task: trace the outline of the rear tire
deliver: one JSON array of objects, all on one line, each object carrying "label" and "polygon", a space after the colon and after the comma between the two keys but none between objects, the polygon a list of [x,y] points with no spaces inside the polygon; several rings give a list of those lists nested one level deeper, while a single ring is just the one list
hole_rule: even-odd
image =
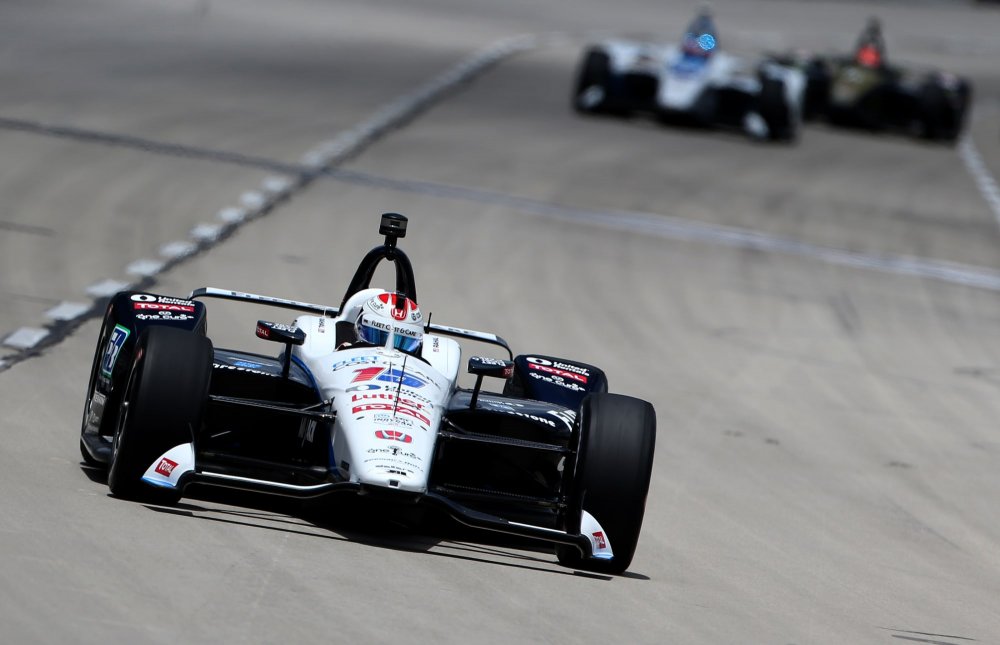
[{"label": "rear tire", "polygon": [[200,427],[207,398],[212,367],[213,350],[210,339],[194,332],[159,326],[147,328],[139,337],[114,437],[108,483],[113,496],[165,504],[176,503],[181,497],[180,490],[152,486],[141,479],[155,459],[175,446],[191,442]]},{"label": "rear tire", "polygon": [[768,127],[768,139],[772,141],[782,141],[791,142],[796,139],[798,126],[795,111],[790,106],[785,93],[785,83],[781,80],[765,77],[761,79],[762,84],[759,99],[759,112]]},{"label": "rear tire", "polygon": [[575,548],[561,545],[556,549],[559,562],[569,567],[610,574],[622,574],[631,563],[639,537],[651,475],[655,445],[655,410],[649,402],[617,394],[600,393],[588,396],[581,406],[578,454],[569,497],[570,507],[565,527],[570,533],[579,530],[581,513],[585,509],[602,525],[614,553],[612,560],[584,559]]},{"label": "rear tire", "polygon": [[957,140],[961,133],[968,101],[966,88],[962,88],[957,106],[950,101],[946,90],[935,83],[929,82],[922,88],[918,100],[918,105],[921,137],[928,140],[953,143]]}]

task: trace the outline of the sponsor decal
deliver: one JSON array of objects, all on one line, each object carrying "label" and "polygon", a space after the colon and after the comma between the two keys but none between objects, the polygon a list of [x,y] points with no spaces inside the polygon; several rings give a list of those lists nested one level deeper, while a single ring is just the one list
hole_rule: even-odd
[{"label": "sponsor decal", "polygon": [[192,304],[174,304],[155,302],[133,302],[133,309],[139,311],[165,311],[178,312],[195,313],[195,306]]},{"label": "sponsor decal", "polygon": [[154,472],[169,478],[172,472],[179,464],[172,460],[166,458],[162,458],[156,467]]},{"label": "sponsor decal", "polygon": [[[547,372],[551,374],[555,374],[567,378],[572,378],[582,383],[588,383],[589,371],[585,368],[572,364],[535,357],[527,357],[526,360],[529,364],[529,368]],[[573,373],[567,376],[566,372]],[[543,368],[552,368],[551,370]]]},{"label": "sponsor decal", "polygon": [[370,403],[354,406],[352,409],[352,414],[358,414],[362,412],[373,411],[382,411],[393,412],[400,415],[409,416],[421,421],[425,425],[429,427],[430,423],[429,417],[413,409],[392,403],[387,402],[385,403]]},{"label": "sponsor decal", "polygon": [[312,443],[314,439],[314,436],[317,425],[317,421],[315,419],[303,418],[300,423],[300,426],[298,436],[302,441]]},{"label": "sponsor decal", "polygon": [[283,324],[281,323],[270,322],[268,325],[270,328],[278,331],[282,331],[290,333],[294,333],[298,332],[298,327],[294,325]]},{"label": "sponsor decal", "polygon": [[604,535],[602,531],[592,532],[592,535],[594,542],[597,546],[598,549],[604,549],[607,547],[606,540]]},{"label": "sponsor decal", "polygon": [[374,391],[381,390],[383,386],[375,384],[366,383],[362,384],[356,385],[346,388],[345,392],[370,391]]},{"label": "sponsor decal", "polygon": [[395,430],[383,429],[385,430],[377,430],[374,437],[385,440],[397,441],[403,443],[412,443],[412,437],[408,434]]},{"label": "sponsor decal", "polygon": [[399,406],[410,407],[417,410],[424,410],[424,405],[420,403],[401,396],[397,398],[395,393],[384,392],[386,393],[358,394],[353,394],[351,400],[354,402],[369,400],[377,400],[397,402]]},{"label": "sponsor decal", "polygon": [[377,424],[384,425],[393,425],[411,429],[415,424],[412,419],[395,415],[382,413],[372,415],[372,421]]},{"label": "sponsor decal", "polygon": [[528,363],[528,367],[531,369],[541,371],[565,379],[571,379],[586,384],[588,380],[586,376],[576,373],[551,366]]},{"label": "sponsor decal", "polygon": [[146,313],[135,314],[135,318],[142,321],[154,320],[164,322],[181,322],[189,320],[194,320],[195,316],[182,313],[176,313],[168,311],[160,311],[154,314],[144,314]]},{"label": "sponsor decal", "polygon": [[368,454],[379,455],[390,455],[396,457],[411,459],[418,459],[417,454],[411,451],[404,451],[401,447],[393,445],[393,446],[386,448],[369,448],[367,451]]},{"label": "sponsor decal", "polygon": [[132,302],[157,303],[190,306],[194,307],[194,301],[163,296],[155,296],[151,294],[133,294],[131,297]]},{"label": "sponsor decal", "polygon": [[497,412],[531,420],[532,421],[552,427],[556,427],[556,423],[550,419],[529,413],[522,412],[507,408],[496,408]]},{"label": "sponsor decal", "polygon": [[412,388],[420,388],[426,385],[426,381],[413,374],[407,373],[395,368],[387,369],[383,367],[372,367],[368,368],[363,368],[355,371],[355,376],[351,382],[354,383],[365,382],[374,380],[383,382],[400,383],[404,386]]},{"label": "sponsor decal", "polygon": [[424,470],[421,466],[407,462],[389,458],[376,458],[365,459],[364,463],[373,465],[377,468],[383,469],[386,473],[399,474],[405,476],[410,476],[414,475],[418,472],[423,472]]},{"label": "sponsor decal", "polygon": [[548,410],[547,413],[554,416],[563,422],[566,426],[571,427],[574,425],[576,417],[576,412],[571,410]]},{"label": "sponsor decal", "polygon": [[485,405],[490,408],[505,411],[514,411],[514,409],[524,407],[522,403],[511,401],[488,398],[480,396],[478,403],[482,405]]},{"label": "sponsor decal", "polygon": [[242,360],[237,360],[232,363],[238,367],[242,367],[252,369],[259,369],[262,365],[254,362]]},{"label": "sponsor decal", "polygon": [[433,352],[440,352],[440,342],[439,338],[435,337],[433,337],[431,346]]},{"label": "sponsor decal", "polygon": [[586,392],[587,389],[574,382],[568,382],[557,376],[548,376],[535,372],[531,372],[527,375],[536,380],[540,380],[547,383],[560,386],[576,392]]},{"label": "sponsor decal", "polygon": [[275,374],[258,369],[242,367],[235,365],[231,365],[213,362],[213,367],[214,369],[235,371],[244,372],[279,378],[280,374]]},{"label": "sponsor decal", "polygon": [[317,332],[322,334],[326,334],[326,318],[322,317],[318,319],[317,328]]},{"label": "sponsor decal", "polygon": [[379,358],[376,356],[365,355],[367,356],[357,356],[335,363],[332,367],[332,371],[338,371],[341,369],[358,365],[378,362]]},{"label": "sponsor decal", "polygon": [[432,403],[430,398],[421,394],[415,390],[403,388],[399,388],[397,391],[402,395],[409,398],[423,403],[426,405],[431,405]]},{"label": "sponsor decal", "polygon": [[111,377],[113,370],[121,349],[129,335],[130,331],[125,327],[116,324],[112,332],[101,363],[101,373],[106,377]]}]

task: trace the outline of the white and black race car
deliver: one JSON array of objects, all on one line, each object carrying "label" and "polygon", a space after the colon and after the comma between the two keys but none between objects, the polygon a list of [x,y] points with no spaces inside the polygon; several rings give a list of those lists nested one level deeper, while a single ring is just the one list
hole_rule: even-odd
[{"label": "white and black race car", "polygon": [[[300,498],[358,494],[383,508],[434,506],[466,526],[549,542],[564,565],[607,573],[624,573],[632,560],[640,532],[654,456],[655,411],[649,402],[609,392],[605,373],[588,364],[541,354],[514,355],[498,335],[425,322],[416,305],[416,287],[411,263],[396,241],[406,235],[406,217],[385,213],[379,230],[386,240],[363,258],[338,308],[213,288],[199,288],[185,299],[129,290],[111,298],[98,340],[86,396],[80,441],[84,462],[107,470],[108,484],[114,496],[168,504],[178,502],[189,484],[219,486]],[[290,324],[255,321],[256,336],[279,345],[274,355],[217,348],[208,337],[205,298],[220,298],[303,312]],[[467,364],[476,386],[459,387],[461,347],[457,339],[494,345],[506,358],[471,357]],[[394,291],[375,289],[369,284],[382,260],[396,265]],[[503,392],[485,391],[484,376],[504,380]],[[362,322],[374,333],[358,334]]]},{"label": "white and black race car", "polygon": [[774,141],[793,141],[798,136],[806,76],[798,69],[767,58],[753,63],[720,50],[717,32],[710,14],[703,12],[688,27],[680,44],[666,44],[622,39],[610,40],[589,46],[584,52],[573,91],[572,104],[577,112],[625,115],[637,113],[649,113],[662,121],[709,127],[724,127],[740,129],[755,138]]}]

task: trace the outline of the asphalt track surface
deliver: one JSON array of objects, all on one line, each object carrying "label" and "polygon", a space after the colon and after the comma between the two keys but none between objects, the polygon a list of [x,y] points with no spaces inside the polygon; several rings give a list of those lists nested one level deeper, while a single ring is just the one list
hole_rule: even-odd
[{"label": "asphalt track surface", "polygon": [[[757,145],[736,134],[663,129],[641,121],[581,118],[567,110],[572,73],[583,42],[598,35],[681,29],[695,3],[375,2],[21,0],[0,7],[0,360],[0,622],[5,643],[315,642],[430,643],[988,643],[1000,641],[1000,277],[1000,212],[988,195],[1000,171],[1000,10],[957,2],[718,1],[714,5],[725,42],[738,49],[847,47],[870,12],[882,15],[891,55],[971,74],[978,88],[968,140],[954,148],[812,127],[793,148]],[[656,462],[642,537],[630,571],[622,577],[592,576],[561,567],[543,549],[389,526],[338,526],[280,504],[215,495],[186,499],[174,511],[121,501],[78,462],[77,435],[102,289],[134,282],[177,296],[206,284],[336,305],[363,251],[376,243],[377,214],[392,209],[411,217],[405,246],[415,265],[422,305],[438,322],[499,332],[520,352],[541,351],[601,364],[614,390],[652,400],[659,420]],[[218,344],[262,349],[251,336],[256,313],[227,305],[210,309],[210,331]]]}]

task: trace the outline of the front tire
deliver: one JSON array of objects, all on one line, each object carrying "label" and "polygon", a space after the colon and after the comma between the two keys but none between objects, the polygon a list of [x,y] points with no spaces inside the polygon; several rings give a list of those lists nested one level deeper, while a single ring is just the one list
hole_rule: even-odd
[{"label": "front tire", "polygon": [[588,50],[581,65],[574,91],[572,103],[573,107],[577,112],[586,113],[595,113],[607,111],[609,84],[611,73],[610,57],[606,53],[596,50]]},{"label": "front tire", "polygon": [[176,503],[181,497],[180,490],[152,486],[143,481],[142,477],[153,461],[175,446],[191,442],[201,423],[207,398],[212,367],[213,350],[210,339],[193,332],[154,325],[139,335],[114,437],[108,483],[113,496],[165,504]]},{"label": "front tire", "polygon": [[655,410],[650,403],[636,398],[615,394],[599,393],[588,396],[581,404],[578,454],[569,497],[570,507],[565,528],[572,533],[580,527],[580,517],[584,508],[600,523],[610,541],[614,556],[611,560],[583,559],[575,548],[563,546],[556,547],[559,563],[570,567],[604,573],[619,574],[626,571],[632,560],[639,537],[651,475],[655,445]]}]

